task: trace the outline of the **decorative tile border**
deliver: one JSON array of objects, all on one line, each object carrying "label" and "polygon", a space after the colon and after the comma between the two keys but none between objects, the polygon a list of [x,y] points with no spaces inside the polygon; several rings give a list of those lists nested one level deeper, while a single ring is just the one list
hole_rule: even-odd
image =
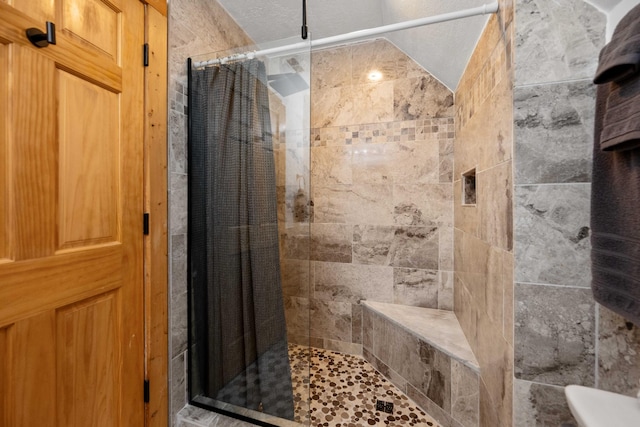
[{"label": "decorative tile border", "polygon": [[418,142],[431,140],[446,141],[455,137],[455,131],[454,118],[439,118],[364,124],[357,124],[346,126],[340,126],[317,128],[311,129],[311,139],[312,147],[347,145],[396,142]]}]

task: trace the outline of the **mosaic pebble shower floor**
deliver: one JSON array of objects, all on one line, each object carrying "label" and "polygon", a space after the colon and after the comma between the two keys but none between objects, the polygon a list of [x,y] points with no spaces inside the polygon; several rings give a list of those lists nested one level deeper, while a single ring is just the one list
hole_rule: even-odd
[{"label": "mosaic pebble shower floor", "polygon": [[[311,427],[350,427],[393,426],[442,427],[361,357],[319,349],[290,344],[289,351],[295,403],[295,421],[306,424],[311,417]],[[394,403],[393,413],[388,413],[375,409],[378,400]],[[311,374],[311,385],[309,394],[308,372],[309,361],[312,365]],[[306,401],[310,394],[311,402],[310,412]]]}]

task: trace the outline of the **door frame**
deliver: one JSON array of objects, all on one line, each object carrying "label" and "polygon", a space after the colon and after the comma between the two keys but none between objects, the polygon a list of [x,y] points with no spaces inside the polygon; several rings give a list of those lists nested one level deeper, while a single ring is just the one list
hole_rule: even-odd
[{"label": "door frame", "polygon": [[144,95],[144,194],[145,212],[149,214],[148,234],[144,236],[144,300],[145,332],[145,378],[148,382],[145,392],[149,400],[145,405],[145,427],[165,427],[170,424],[168,372],[168,218],[167,169],[167,64],[167,0],[141,0],[145,5],[145,43],[147,44],[148,64],[145,68]]}]

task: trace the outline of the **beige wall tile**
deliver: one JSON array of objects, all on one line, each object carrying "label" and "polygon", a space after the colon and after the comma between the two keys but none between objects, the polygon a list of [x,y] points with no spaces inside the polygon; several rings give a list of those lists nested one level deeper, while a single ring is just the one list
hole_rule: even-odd
[{"label": "beige wall tile", "polygon": [[[512,426],[513,349],[511,336],[505,338],[506,331],[513,327],[513,303],[504,300],[513,296],[512,274],[506,274],[513,269],[512,241],[513,189],[511,161],[513,156],[511,55],[509,51],[511,43],[510,16],[503,13],[500,17],[492,16],[476,48],[456,93],[456,137],[454,145],[454,234],[455,266],[454,309],[480,364],[481,374],[479,426]],[[462,206],[462,187],[461,174],[476,168],[476,206]],[[513,9],[507,4],[507,11]]]},{"label": "beige wall tile", "polygon": [[311,164],[310,177],[313,183],[320,183],[324,186],[328,186],[336,184],[353,184],[352,173],[352,156],[353,148],[350,146],[342,146],[333,146],[315,147],[311,149]]},{"label": "beige wall tile", "polygon": [[510,161],[476,174],[477,202],[480,212],[480,238],[492,245],[508,251],[512,250],[513,246],[513,188],[511,163]]}]

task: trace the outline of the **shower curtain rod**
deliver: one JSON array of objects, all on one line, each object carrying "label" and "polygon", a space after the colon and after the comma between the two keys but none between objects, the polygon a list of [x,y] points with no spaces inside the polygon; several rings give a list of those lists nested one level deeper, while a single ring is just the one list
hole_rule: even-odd
[{"label": "shower curtain rod", "polygon": [[220,64],[235,60],[252,59],[258,56],[262,56],[289,52],[293,52],[310,47],[314,48],[337,44],[341,42],[359,39],[390,32],[412,28],[474,16],[489,14],[498,12],[498,1],[483,5],[478,7],[427,17],[402,22],[368,29],[351,32],[340,35],[328,37],[308,42],[301,42],[283,46],[272,48],[235,54],[225,57],[199,62],[194,62],[193,66],[197,68]]}]

